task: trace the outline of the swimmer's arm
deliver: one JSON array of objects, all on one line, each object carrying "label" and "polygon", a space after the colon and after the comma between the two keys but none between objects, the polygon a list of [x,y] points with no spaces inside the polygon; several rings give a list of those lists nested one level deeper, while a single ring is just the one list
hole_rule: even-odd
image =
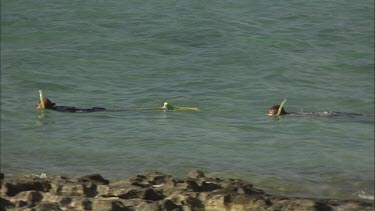
[{"label": "swimmer's arm", "polygon": [[196,111],[201,111],[199,109],[195,107],[191,107],[179,106],[174,106],[174,110],[178,110],[187,111],[191,110]]},{"label": "swimmer's arm", "polygon": [[157,108],[143,108],[129,109],[132,110],[167,110],[167,108],[159,107]]},{"label": "swimmer's arm", "polygon": [[137,108],[121,109],[116,109],[114,110],[110,109],[106,109],[106,111],[112,112],[127,111],[131,111],[146,110],[168,110],[166,109],[161,107],[159,108]]}]

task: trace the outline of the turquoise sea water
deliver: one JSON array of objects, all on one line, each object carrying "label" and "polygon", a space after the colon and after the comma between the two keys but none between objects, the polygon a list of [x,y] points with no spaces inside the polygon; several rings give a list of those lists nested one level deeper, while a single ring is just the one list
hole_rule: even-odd
[{"label": "turquoise sea water", "polygon": [[[313,117],[293,117],[269,118],[266,114],[267,108],[287,98],[285,110],[300,112],[334,111],[360,113],[374,113],[374,2],[369,0],[357,1],[334,0],[330,1],[176,1],[53,1],[41,0],[35,1],[1,0],[1,172],[8,174],[38,174],[76,176],[98,173],[109,179],[127,177],[156,170],[182,178],[192,169],[201,169],[209,176],[241,178],[271,193],[293,196],[351,198],[374,198],[374,117],[365,116]],[[91,113],[60,113],[52,111],[41,112],[34,109],[41,88],[46,96],[59,105],[86,107],[98,106],[114,109],[161,106],[164,100],[176,105],[199,107],[201,112],[130,111]]]}]

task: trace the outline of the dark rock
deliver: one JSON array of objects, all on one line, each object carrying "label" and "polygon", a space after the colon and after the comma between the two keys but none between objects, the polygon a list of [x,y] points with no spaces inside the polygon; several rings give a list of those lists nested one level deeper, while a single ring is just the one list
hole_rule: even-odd
[{"label": "dark rock", "polygon": [[2,173],[0,173],[0,191],[2,189],[3,185],[4,178],[4,174]]},{"label": "dark rock", "polygon": [[153,188],[149,188],[145,190],[143,194],[142,199],[154,201],[156,201],[164,199],[165,197],[160,190],[152,189]]},{"label": "dark rock", "polygon": [[163,184],[167,182],[168,181],[170,181],[174,179],[169,175],[164,174],[159,172],[153,172],[148,174],[147,173],[146,177],[148,180],[150,184],[155,185]]},{"label": "dark rock", "polygon": [[182,206],[178,205],[177,205],[172,201],[167,199],[167,200],[160,201],[159,203],[161,210],[166,211],[183,211],[183,210]]},{"label": "dark rock", "polygon": [[5,182],[4,185],[6,189],[6,195],[10,196],[14,196],[20,192],[33,190],[38,191],[48,192],[51,188],[50,182],[46,180],[42,179],[40,179],[27,177],[23,179],[22,178],[17,181],[9,182]]},{"label": "dark rock", "polygon": [[198,192],[202,189],[200,187],[195,180],[189,179],[188,178],[185,182],[186,186],[186,190],[187,189],[191,191]]},{"label": "dark rock", "polygon": [[97,174],[91,174],[93,175],[89,175],[79,178],[78,179],[79,182],[84,182],[82,183],[90,182],[96,185],[107,185],[109,184],[109,180],[104,179],[101,175]]},{"label": "dark rock", "polygon": [[199,198],[190,196],[191,197],[186,197],[186,198],[183,202],[182,200],[182,205],[185,207],[191,208],[193,210],[204,210],[204,206],[205,207],[203,203]]},{"label": "dark rock", "polygon": [[252,184],[248,184],[240,180],[236,180],[232,181],[229,181],[231,182],[226,181],[222,183],[223,191],[228,192],[235,192],[239,194],[246,194],[253,195],[262,194],[266,194],[262,190],[254,188]]},{"label": "dark rock", "polygon": [[1,197],[0,198],[0,210],[6,210],[8,208],[14,208],[16,205],[10,201]]},{"label": "dark rock", "polygon": [[188,179],[197,179],[204,178],[205,176],[203,172],[199,170],[192,170],[194,171],[190,171],[187,176]]},{"label": "dark rock", "polygon": [[68,207],[71,202],[73,201],[71,197],[62,197],[61,200],[58,200],[58,203],[63,206],[66,207]]},{"label": "dark rock", "polygon": [[97,185],[92,183],[88,183],[84,185],[83,186],[84,196],[87,197],[92,197],[96,196],[97,192]]},{"label": "dark rock", "polygon": [[151,187],[151,185],[147,183],[144,183],[135,181],[130,183],[132,186],[142,187],[141,188]]},{"label": "dark rock", "polygon": [[74,197],[70,198],[63,198],[60,202],[56,202],[53,200],[47,202],[54,202],[59,204],[60,208],[61,208],[64,210],[92,210],[93,199],[92,198],[78,197]]},{"label": "dark rock", "polygon": [[131,181],[146,182],[148,181],[147,177],[142,175],[138,175],[129,179]]},{"label": "dark rock", "polygon": [[143,188],[150,187],[151,185],[146,177],[141,175],[136,175],[138,176],[129,179],[129,181],[130,185],[131,185]]},{"label": "dark rock", "polygon": [[313,199],[290,197],[272,196],[244,181],[235,179],[222,180],[217,178],[205,177],[202,171],[191,171],[185,180],[178,180],[169,175],[158,172],[153,172],[144,176],[140,175],[127,179],[114,180],[110,181],[104,179],[98,174],[76,178],[58,177],[50,177],[43,179],[24,176],[19,178],[6,178],[3,182],[1,192],[1,210],[36,210],[40,211],[49,210],[72,210],[76,211],[87,210],[106,210],[113,211],[122,210],[171,211],[192,210],[196,211],[203,210],[234,210],[238,211],[253,210],[320,210],[324,211],[343,210],[374,210],[373,201],[361,200],[351,200]]},{"label": "dark rock", "polygon": [[316,210],[321,211],[333,211],[334,209],[329,205],[321,202],[317,202],[315,206]]},{"label": "dark rock", "polygon": [[196,180],[190,179],[185,179],[186,189],[191,191],[198,192],[202,192],[211,191],[219,189],[223,188],[218,184],[212,183],[208,183],[204,181],[199,185]]},{"label": "dark rock", "polygon": [[223,188],[219,185],[214,183],[208,183],[204,181],[203,181],[200,187],[200,191],[205,191],[203,192],[218,190],[216,189],[220,189]]},{"label": "dark rock", "polygon": [[140,190],[138,189],[115,189],[117,190],[113,190],[110,192],[110,196],[113,196],[118,197],[124,199],[129,199],[140,198],[140,193],[139,195]]},{"label": "dark rock", "polygon": [[21,201],[16,201],[15,204],[16,207],[19,208],[27,206],[29,203],[25,201],[19,200]]},{"label": "dark rock", "polygon": [[22,205],[19,206],[24,206],[26,205],[21,202],[26,202],[28,206],[34,206],[38,203],[43,199],[43,195],[40,192],[36,191],[24,191],[19,193],[15,196],[12,198],[15,200],[20,201]]},{"label": "dark rock", "polygon": [[117,200],[101,200],[99,199],[94,201],[92,206],[92,210],[97,211],[130,211],[130,209],[124,205],[121,201]]},{"label": "dark rock", "polygon": [[39,204],[32,209],[32,210],[37,211],[61,211],[63,210],[59,207],[58,203],[43,202]]},{"label": "dark rock", "polygon": [[118,197],[122,199],[133,199],[138,198],[146,200],[157,201],[165,198],[165,196],[163,195],[161,190],[159,190],[151,188],[142,189],[140,188],[131,188],[127,189],[121,189],[113,190],[110,192],[110,196],[113,196]]},{"label": "dark rock", "polygon": [[91,210],[92,208],[92,203],[93,205],[92,201],[85,199],[81,201],[80,206],[81,206],[83,210]]}]

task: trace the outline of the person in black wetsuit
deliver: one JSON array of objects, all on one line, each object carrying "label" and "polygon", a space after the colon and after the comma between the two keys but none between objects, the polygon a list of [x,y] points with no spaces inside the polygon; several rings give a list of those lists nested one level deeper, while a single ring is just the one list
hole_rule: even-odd
[{"label": "person in black wetsuit", "polygon": [[[285,115],[287,114],[293,116],[311,116],[322,117],[339,116],[343,115],[350,116],[374,116],[375,114],[371,113],[372,114],[365,114],[353,113],[335,112],[329,111],[331,112],[292,112],[290,113],[285,111],[283,106],[283,108],[281,110],[280,115]],[[268,111],[267,115],[270,116],[277,116],[278,111],[280,107],[280,105],[274,105],[268,109]]]},{"label": "person in black wetsuit", "polygon": [[[138,110],[173,110],[173,106],[171,106],[165,103],[164,104],[162,107],[152,108],[141,108],[131,109],[113,110],[109,110],[105,108],[100,107],[84,108],[79,108],[67,106],[56,106],[54,102],[53,104],[49,99],[44,97],[43,100],[45,108],[45,109],[54,110],[60,112],[77,112],[81,113],[92,112],[111,111],[119,111]],[[37,102],[36,108],[40,110],[43,109],[40,101]]]},{"label": "person in black wetsuit", "polygon": [[[60,112],[94,112],[107,111],[107,109],[100,107],[94,107],[86,109],[79,108],[67,106],[56,106],[54,102],[53,104],[48,98],[43,98],[45,109],[54,110]],[[36,106],[37,109],[43,109],[40,101],[39,100]]]}]

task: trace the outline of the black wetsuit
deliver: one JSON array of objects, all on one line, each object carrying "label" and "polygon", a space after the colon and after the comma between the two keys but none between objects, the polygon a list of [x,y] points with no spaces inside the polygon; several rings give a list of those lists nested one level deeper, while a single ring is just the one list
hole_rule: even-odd
[{"label": "black wetsuit", "polygon": [[96,112],[100,112],[104,111],[113,112],[125,111],[136,110],[171,110],[169,109],[165,109],[161,107],[155,108],[147,108],[129,109],[125,109],[111,110],[104,108],[100,107],[84,108],[79,108],[68,106],[53,106],[52,108],[48,108],[48,109],[57,111],[58,112],[62,112],[79,113],[83,113]]},{"label": "black wetsuit", "polygon": [[54,106],[52,110],[54,110],[60,112],[78,112],[82,113],[91,112],[96,112],[107,111],[107,109],[100,107],[94,107],[86,109],[79,108],[67,106]]},{"label": "black wetsuit", "polygon": [[369,114],[351,113],[339,112],[335,112],[329,111],[331,112],[295,112],[287,113],[288,115],[293,116],[303,116],[320,117],[328,117],[345,116],[374,116],[374,114]]}]

